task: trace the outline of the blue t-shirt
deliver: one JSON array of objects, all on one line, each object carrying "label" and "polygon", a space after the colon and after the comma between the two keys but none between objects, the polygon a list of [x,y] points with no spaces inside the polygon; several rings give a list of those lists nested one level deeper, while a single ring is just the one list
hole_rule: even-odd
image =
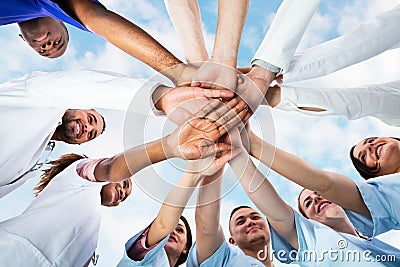
[{"label": "blue t-shirt", "polygon": [[123,257],[117,266],[120,267],[132,267],[137,266],[146,267],[144,266],[151,267],[169,267],[169,263],[167,255],[164,249],[164,247],[168,240],[169,234],[147,253],[143,259],[139,261],[136,261],[130,258],[127,254],[127,252],[134,243],[140,238],[142,234],[147,228],[138,233],[127,241],[125,245],[125,248]]},{"label": "blue t-shirt", "polygon": [[236,246],[231,245],[224,241],[216,252],[207,259],[200,265],[198,263],[197,254],[196,243],[194,243],[189,253],[188,259],[186,265],[189,267],[199,267],[197,266],[206,267],[228,267],[233,266],[254,267],[252,266],[262,267],[264,266],[261,262],[254,258],[246,255]]},{"label": "blue t-shirt", "polygon": [[371,266],[375,267],[382,266],[400,266],[400,250],[391,246],[390,245],[375,238],[370,241],[348,234],[337,232],[327,226],[315,221],[307,219],[298,213],[294,211],[296,228],[298,239],[299,249],[295,250],[281,237],[271,229],[271,239],[275,257],[282,262],[290,263],[296,263],[302,266],[341,266],[345,267],[352,266]]},{"label": "blue t-shirt", "polygon": [[398,231],[400,228],[400,211],[399,207],[400,203],[400,173],[396,173],[394,174],[386,175],[371,179],[365,182],[356,182],[357,187],[365,203],[371,214],[371,217],[367,217],[356,213],[352,211],[345,209],[346,214],[352,223],[359,232],[369,237],[373,237],[393,229]]},{"label": "blue t-shirt", "polygon": [[[67,14],[55,3],[50,0],[14,0],[12,1],[0,1],[0,25],[5,25],[14,23],[21,22],[40,17],[52,17],[56,19],[67,23],[80,29],[85,31],[89,31],[86,27],[76,20],[71,17]],[[96,0],[91,0],[97,3],[99,2]]]}]

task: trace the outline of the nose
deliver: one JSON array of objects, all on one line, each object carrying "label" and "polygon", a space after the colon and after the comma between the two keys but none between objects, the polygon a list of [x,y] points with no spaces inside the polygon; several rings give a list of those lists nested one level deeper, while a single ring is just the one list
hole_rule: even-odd
[{"label": "nose", "polygon": [[255,223],[251,218],[248,218],[246,222],[247,222],[247,226],[251,226],[256,224]]},{"label": "nose", "polygon": [[123,190],[121,190],[120,193],[121,203],[125,198],[126,192]]},{"label": "nose", "polygon": [[314,195],[313,200],[315,204],[319,203],[322,199],[323,198],[319,195]]},{"label": "nose", "polygon": [[51,47],[52,45],[52,41],[51,40],[47,41],[47,42],[42,44],[41,47],[43,49],[48,48],[46,47]]},{"label": "nose", "polygon": [[87,123],[86,123],[84,127],[85,131],[88,132],[92,131],[94,128],[91,124]]}]

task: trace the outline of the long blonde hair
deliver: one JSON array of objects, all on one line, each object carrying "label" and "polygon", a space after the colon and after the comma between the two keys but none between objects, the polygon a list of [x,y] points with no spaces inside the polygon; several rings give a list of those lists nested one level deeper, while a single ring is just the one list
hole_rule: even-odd
[{"label": "long blonde hair", "polygon": [[86,156],[72,153],[63,155],[58,159],[50,162],[52,166],[49,168],[44,170],[40,180],[33,190],[35,191],[34,193],[35,197],[37,197],[41,191],[45,188],[54,177],[74,162],[81,159],[86,158]]}]

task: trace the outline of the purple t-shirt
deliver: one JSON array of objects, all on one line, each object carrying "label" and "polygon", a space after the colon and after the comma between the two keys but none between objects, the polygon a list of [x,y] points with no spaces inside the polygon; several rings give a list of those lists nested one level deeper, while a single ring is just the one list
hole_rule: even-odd
[{"label": "purple t-shirt", "polygon": [[[86,27],[76,20],[71,17],[67,14],[55,3],[49,0],[14,0],[12,1],[0,1],[0,25],[5,25],[14,23],[21,22],[40,17],[46,17],[48,16],[67,23],[80,29],[85,31],[89,31]],[[98,0],[91,0],[94,2],[99,3]]]}]

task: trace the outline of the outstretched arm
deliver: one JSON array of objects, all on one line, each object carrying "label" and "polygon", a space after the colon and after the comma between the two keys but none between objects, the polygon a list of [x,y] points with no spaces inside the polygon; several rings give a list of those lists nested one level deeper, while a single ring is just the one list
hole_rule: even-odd
[{"label": "outstretched arm", "polygon": [[[151,36],[146,32],[135,24],[115,13],[106,9],[101,5],[90,0],[63,0],[65,1],[57,1],[61,8],[68,14],[77,19],[86,27],[93,32],[101,36],[114,45],[127,53],[148,65],[157,71],[161,71],[175,83],[183,83],[181,75],[185,72],[185,65],[165,48]],[[173,69],[166,69],[175,66]]]},{"label": "outstretched arm", "polygon": [[[176,128],[173,133],[159,140],[135,147],[100,162],[96,167],[94,172],[96,180],[103,181],[117,182],[128,178],[140,170],[151,164],[159,162],[169,158],[177,157],[187,159],[195,159],[204,158],[219,153],[231,151],[231,145],[226,143],[216,143],[219,138],[236,125],[244,118],[246,112],[244,103],[234,99],[226,105],[219,101],[211,102],[196,113],[195,117]],[[225,114],[221,117],[220,118],[220,114]]]},{"label": "outstretched arm", "polygon": [[231,90],[235,90],[237,82],[237,73],[236,69],[238,49],[243,28],[246,19],[249,2],[249,0],[219,0],[218,5],[218,21],[215,41],[211,59],[204,63],[197,72],[193,78],[192,86],[198,86],[206,88],[227,88]]},{"label": "outstretched arm", "polygon": [[224,154],[221,158],[214,158],[210,166],[204,171],[200,172],[203,160],[192,161],[188,161],[187,167],[188,171],[183,175],[181,179],[170,192],[164,201],[156,218],[151,225],[148,233],[147,240],[148,245],[151,246],[158,242],[174,230],[187,203],[195,188],[202,179],[204,179],[204,172],[212,175],[217,172],[220,173],[220,171],[228,160],[237,155],[238,150],[235,150],[233,154],[229,153]]},{"label": "outstretched arm", "polygon": [[191,62],[202,62],[208,60],[208,55],[205,44],[202,28],[202,22],[199,8],[198,1],[188,0],[164,0],[168,12],[181,43],[185,57],[188,63]]},{"label": "outstretched arm", "polygon": [[364,215],[370,216],[370,213],[361,196],[354,181],[347,177],[337,173],[321,170],[311,165],[302,159],[294,155],[274,147],[261,139],[250,131],[250,149],[251,155],[258,159],[279,174],[307,189],[315,191],[325,198],[343,207]]},{"label": "outstretched arm", "polygon": [[[293,211],[291,207],[285,203],[277,193],[266,177],[256,168],[246,150],[242,146],[241,152],[237,157],[230,162],[231,166],[248,196],[257,207],[267,218],[269,222],[277,232],[291,244],[294,248],[298,249],[298,242],[296,229]],[[238,131],[232,135],[232,144],[236,146],[241,142]]]},{"label": "outstretched arm", "polygon": [[285,85],[270,87],[267,92],[266,97],[268,104],[279,109],[291,111],[297,111],[305,113],[309,115],[323,116],[330,115],[342,115],[349,119],[356,119],[367,116],[374,116],[389,124],[398,126],[400,122],[398,115],[400,112],[400,108],[398,104],[400,100],[400,80],[379,84],[372,84],[348,88],[301,88]]},{"label": "outstretched arm", "polygon": [[224,234],[219,222],[220,216],[220,201],[221,195],[222,171],[221,171],[212,176],[205,177],[200,184],[196,209],[195,213],[196,229],[197,256],[199,265],[215,253],[224,241]]}]

